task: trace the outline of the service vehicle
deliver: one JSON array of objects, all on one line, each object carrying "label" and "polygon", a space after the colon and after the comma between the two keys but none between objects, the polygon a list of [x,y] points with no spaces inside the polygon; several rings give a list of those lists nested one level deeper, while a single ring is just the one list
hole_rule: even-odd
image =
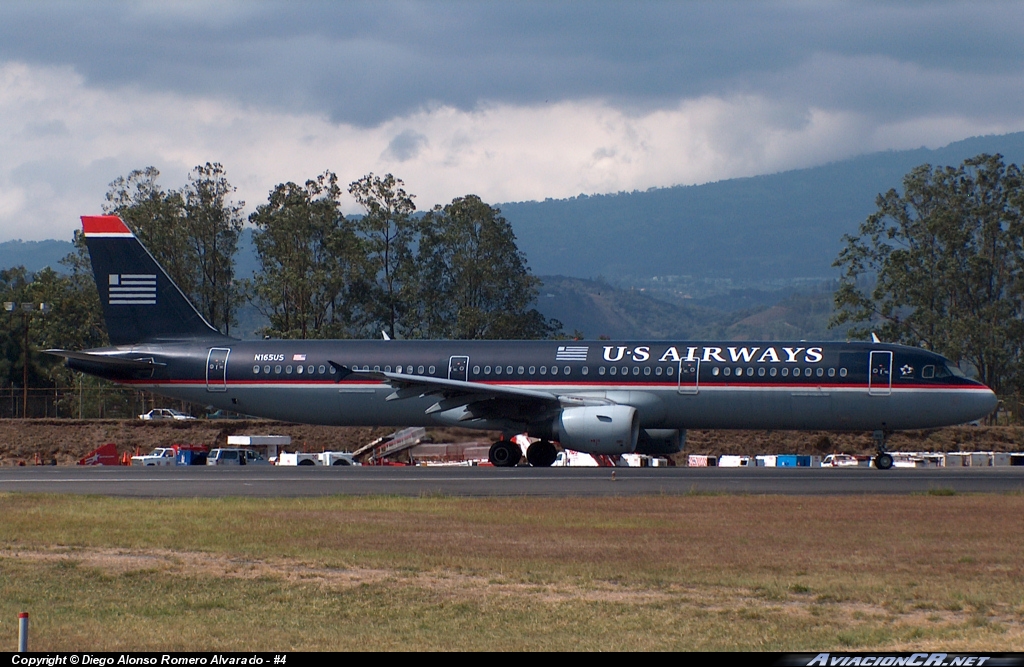
[{"label": "service vehicle", "polygon": [[205,465],[271,465],[262,455],[255,451],[250,449],[234,448],[218,448],[210,451]]}]

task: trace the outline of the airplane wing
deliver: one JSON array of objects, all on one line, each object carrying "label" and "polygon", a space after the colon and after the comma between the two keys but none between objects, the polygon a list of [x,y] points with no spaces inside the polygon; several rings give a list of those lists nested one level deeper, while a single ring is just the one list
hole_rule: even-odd
[{"label": "airplane wing", "polygon": [[561,407],[613,403],[602,398],[561,395],[542,391],[425,376],[375,371],[355,371],[335,362],[330,362],[338,371],[340,379],[364,379],[368,381],[376,380],[388,384],[396,390],[386,400],[399,400],[417,397],[438,396],[438,401],[424,411],[429,414],[463,408],[465,412],[458,421],[477,419],[510,419],[514,421],[529,420],[547,412],[556,413]]}]

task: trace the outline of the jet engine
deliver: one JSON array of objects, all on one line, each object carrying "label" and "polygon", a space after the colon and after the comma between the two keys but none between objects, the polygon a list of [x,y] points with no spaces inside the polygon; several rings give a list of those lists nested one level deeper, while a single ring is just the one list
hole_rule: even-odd
[{"label": "jet engine", "polygon": [[686,430],[668,429],[641,429],[635,453],[656,456],[663,456],[677,453],[682,451],[685,441]]},{"label": "jet engine", "polygon": [[565,408],[555,421],[553,430],[563,448],[594,454],[621,454],[635,452],[640,432],[638,415],[634,407],[623,405],[611,405],[609,406],[586,406]]}]

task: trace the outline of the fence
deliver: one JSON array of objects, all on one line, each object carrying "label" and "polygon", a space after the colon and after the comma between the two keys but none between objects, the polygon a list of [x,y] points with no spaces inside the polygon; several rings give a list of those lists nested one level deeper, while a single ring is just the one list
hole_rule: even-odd
[{"label": "fence", "polygon": [[106,386],[81,386],[74,387],[29,388],[26,411],[23,388],[8,386],[0,389],[0,418],[50,418],[90,419],[97,418],[134,418],[154,408],[172,408],[188,414],[198,416],[204,413],[206,407],[155,395],[151,393],[114,385]]}]

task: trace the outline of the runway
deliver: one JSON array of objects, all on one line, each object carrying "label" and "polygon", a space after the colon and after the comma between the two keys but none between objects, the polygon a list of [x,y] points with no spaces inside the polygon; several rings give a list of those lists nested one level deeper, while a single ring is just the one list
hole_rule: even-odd
[{"label": "runway", "polygon": [[434,495],[477,497],[494,496],[587,496],[679,495],[703,493],[813,495],[904,494],[936,492],[975,493],[1024,493],[1024,467],[906,469],[878,470],[866,468],[845,469],[753,468],[522,468],[502,469],[487,467],[308,467],[283,468],[267,466],[230,467],[38,467],[0,469],[0,492],[76,494],[137,497],[290,497],[340,495],[390,495],[411,496]]}]

